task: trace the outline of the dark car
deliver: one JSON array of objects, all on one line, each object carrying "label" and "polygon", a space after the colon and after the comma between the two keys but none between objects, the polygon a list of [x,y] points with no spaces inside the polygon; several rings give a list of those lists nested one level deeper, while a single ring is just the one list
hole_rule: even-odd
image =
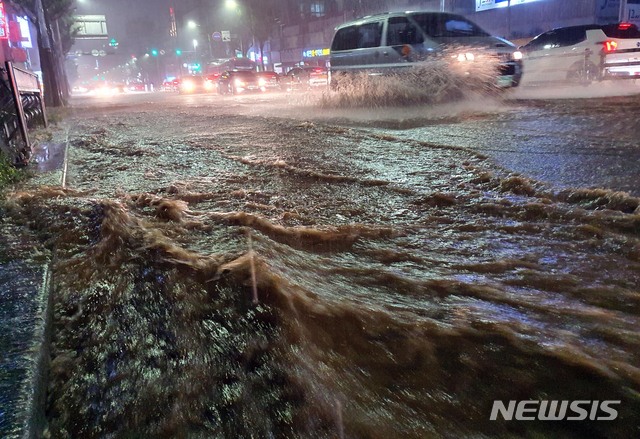
[{"label": "dark car", "polygon": [[187,76],[180,79],[178,91],[181,93],[187,94],[198,93],[206,93],[211,92],[215,89],[214,83],[203,76],[192,75],[194,76]]},{"label": "dark car", "polygon": [[253,71],[238,71],[235,70],[231,71],[226,71],[222,73],[218,79],[218,92],[221,94],[238,94],[253,91],[262,91],[262,87],[260,85],[260,79]]},{"label": "dark car", "polygon": [[280,90],[280,77],[277,73],[270,71],[265,71],[263,72],[258,72],[254,74],[258,77],[258,81],[262,91],[276,90]]},{"label": "dark car", "polygon": [[308,89],[314,87],[327,86],[328,82],[328,70],[323,67],[296,67],[287,72],[282,81],[283,87],[289,90],[296,89]]}]

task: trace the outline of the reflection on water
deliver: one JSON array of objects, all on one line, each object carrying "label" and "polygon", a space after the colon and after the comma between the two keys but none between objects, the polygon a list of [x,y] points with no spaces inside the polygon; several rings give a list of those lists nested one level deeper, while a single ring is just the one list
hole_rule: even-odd
[{"label": "reflection on water", "polygon": [[[343,128],[260,118],[218,118],[202,113],[176,114],[172,128],[150,114],[141,121],[84,118],[83,135],[72,136],[71,190],[42,187],[11,194],[5,203],[11,220],[26,222],[49,244],[57,244],[55,332],[48,411],[51,437],[348,437],[352,438],[509,436],[550,437],[630,437],[636,432],[640,407],[640,317],[640,199],[606,190],[555,191],[536,181],[495,170],[487,160],[468,151]],[[621,400],[620,419],[614,422],[513,423],[488,420],[493,400]],[[255,286],[259,304],[252,304]],[[253,238],[250,252],[246,232]]]}]

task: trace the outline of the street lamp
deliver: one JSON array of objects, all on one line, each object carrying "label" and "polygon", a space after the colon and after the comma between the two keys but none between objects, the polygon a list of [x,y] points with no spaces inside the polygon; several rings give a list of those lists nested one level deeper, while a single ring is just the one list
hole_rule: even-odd
[{"label": "street lamp", "polygon": [[199,26],[198,25],[195,21],[191,20],[189,21],[188,21],[187,25],[189,29],[195,29]]},{"label": "street lamp", "polygon": [[238,2],[235,0],[226,0],[225,3],[225,7],[229,9],[237,9],[238,7]]}]

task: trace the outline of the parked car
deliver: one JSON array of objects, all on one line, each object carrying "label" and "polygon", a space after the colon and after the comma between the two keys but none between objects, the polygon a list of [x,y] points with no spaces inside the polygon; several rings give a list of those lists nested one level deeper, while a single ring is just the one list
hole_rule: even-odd
[{"label": "parked car", "polygon": [[586,25],[557,28],[539,35],[522,47],[524,67],[524,83],[533,83],[555,81],[589,82],[607,78],[640,78],[640,32],[635,24],[627,23],[620,23],[609,25]]},{"label": "parked car", "polygon": [[463,16],[448,13],[432,12],[395,12],[370,16],[338,26],[332,42],[330,60],[331,65],[330,74],[331,86],[336,85],[339,76],[355,72],[366,72],[376,75],[401,72],[405,68],[414,66],[419,62],[436,61],[445,50],[462,50],[455,58],[459,61],[473,63],[483,58],[489,57],[497,64],[496,84],[503,87],[518,86],[521,76],[521,54],[515,45],[508,41],[491,35]]},{"label": "parked car", "polygon": [[255,73],[258,79],[258,83],[262,90],[263,91],[278,90],[281,88],[280,81],[280,77],[277,73],[270,71],[259,72]]},{"label": "parked car", "polygon": [[238,94],[253,91],[261,91],[262,89],[258,76],[253,71],[234,70],[223,72],[218,79],[217,86],[219,94]]},{"label": "parked car", "polygon": [[179,92],[185,94],[201,93],[205,93],[212,92],[215,88],[215,84],[203,76],[194,75],[181,78],[179,84]]},{"label": "parked car", "polygon": [[328,69],[321,67],[315,67],[308,66],[304,67],[296,67],[287,72],[281,81],[284,88],[288,90],[297,89],[307,89],[320,86],[327,86],[328,82]]}]

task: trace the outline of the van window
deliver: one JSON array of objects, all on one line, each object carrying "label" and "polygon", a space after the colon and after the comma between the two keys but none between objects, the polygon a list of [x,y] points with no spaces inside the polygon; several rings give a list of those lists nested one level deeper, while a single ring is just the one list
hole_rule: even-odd
[{"label": "van window", "polygon": [[338,30],[334,38],[331,48],[332,51],[351,50],[358,48],[358,42],[359,38],[358,34],[358,30],[356,26],[350,26]]},{"label": "van window", "polygon": [[377,47],[381,44],[382,28],[382,22],[375,22],[371,23],[368,23],[357,26],[350,26],[338,30],[334,38],[331,49],[332,51],[351,50],[361,48]]},{"label": "van window", "polygon": [[359,26],[359,41],[358,48],[365,48],[376,47],[380,46],[382,33],[382,22],[375,22],[373,23],[369,23]]},{"label": "van window", "polygon": [[387,45],[394,46],[394,45],[417,44],[423,43],[424,39],[421,31],[406,17],[393,17],[389,19],[387,35]]},{"label": "van window", "polygon": [[542,34],[534,38],[534,39],[524,46],[524,50],[531,51],[540,50],[554,48],[559,47],[558,37],[557,32],[554,30]]},{"label": "van window", "polygon": [[450,37],[483,37],[490,35],[472,22],[461,16],[452,14],[432,13],[419,13],[410,15],[418,24],[428,36],[435,38]]}]

